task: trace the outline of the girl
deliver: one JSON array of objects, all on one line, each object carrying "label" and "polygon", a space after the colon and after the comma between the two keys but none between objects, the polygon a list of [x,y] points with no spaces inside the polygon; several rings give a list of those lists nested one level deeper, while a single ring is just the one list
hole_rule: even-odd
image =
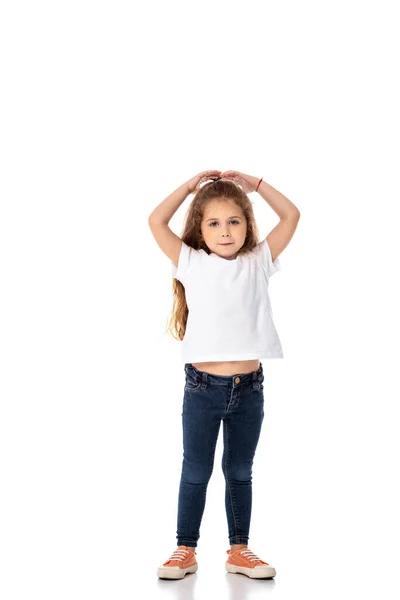
[{"label": "girl", "polygon": [[[178,499],[177,548],[158,570],[159,578],[178,579],[197,571],[196,549],[205,502],[207,486],[213,469],[214,457],[221,419],[223,423],[224,449],[221,465],[226,482],[225,503],[229,535],[230,548],[225,566],[230,573],[241,573],[253,578],[270,578],[276,575],[275,569],[252,552],[248,547],[252,499],[252,466],[264,416],[263,373],[261,358],[283,358],[282,348],[273,320],[268,291],[269,279],[280,267],[278,256],[288,244],[296,229],[301,213],[291,201],[261,179],[235,171],[203,171],[183,184],[155,208],[149,218],[149,226],[160,248],[172,260],[174,304],[168,329],[175,338],[181,341],[185,380],[182,415],[184,453]],[[258,191],[281,219],[274,229],[260,242],[251,202],[247,193]],[[182,239],[176,236],[168,226],[170,219],[189,194],[195,194],[187,213]]]}]

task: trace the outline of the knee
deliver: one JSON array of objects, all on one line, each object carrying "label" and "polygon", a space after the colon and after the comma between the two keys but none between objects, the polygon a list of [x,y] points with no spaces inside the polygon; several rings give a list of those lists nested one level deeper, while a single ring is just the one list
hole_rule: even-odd
[{"label": "knee", "polygon": [[209,481],[213,470],[213,466],[205,463],[198,462],[185,460],[183,462],[182,474],[182,478],[185,482],[195,484],[207,484]]},{"label": "knee", "polygon": [[233,463],[226,465],[224,462],[222,465],[222,469],[226,480],[247,483],[251,482],[252,478],[252,463]]}]

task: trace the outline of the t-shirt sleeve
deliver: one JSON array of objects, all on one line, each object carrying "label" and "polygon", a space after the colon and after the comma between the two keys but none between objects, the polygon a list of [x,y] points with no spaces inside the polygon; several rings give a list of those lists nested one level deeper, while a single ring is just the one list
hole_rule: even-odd
[{"label": "t-shirt sleeve", "polygon": [[199,251],[192,248],[186,244],[182,241],[181,249],[178,260],[178,264],[177,268],[171,260],[172,270],[172,276],[180,281],[184,284],[187,273],[191,267],[196,264],[199,260]]},{"label": "t-shirt sleeve", "polygon": [[259,242],[257,247],[256,252],[262,264],[265,268],[269,277],[281,269],[281,267],[278,256],[273,262],[270,248],[265,237],[261,242]]}]

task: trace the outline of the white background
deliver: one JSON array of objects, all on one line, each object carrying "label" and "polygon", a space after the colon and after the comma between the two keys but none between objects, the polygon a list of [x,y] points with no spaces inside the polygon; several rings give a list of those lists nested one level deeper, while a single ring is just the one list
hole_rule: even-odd
[{"label": "white background", "polygon": [[[0,319],[1,369],[0,456],[0,596],[5,600],[20,598],[135,598],[139,597],[197,600],[217,596],[233,600],[261,598],[272,592],[276,598],[399,598],[399,394],[398,243],[399,161],[398,24],[394,18],[395,2],[323,2],[80,2],[3,2],[0,13],[1,107]],[[171,263],[159,248],[148,227],[147,216],[170,193],[194,175],[208,169],[234,169],[263,178],[290,199],[302,213],[296,233],[280,257],[281,270],[271,281],[270,296],[285,359],[265,361],[265,418],[253,470],[253,508],[249,547],[278,570],[275,580],[257,581],[226,573],[224,565],[229,544],[225,511],[220,436],[197,551],[199,571],[179,582],[158,581],[156,571],[176,547],[176,513],[182,454],[181,414],[184,378],[179,343],[164,332],[172,304]],[[258,194],[250,194],[262,238],[277,224],[279,218]],[[190,195],[169,222],[179,236]]]}]

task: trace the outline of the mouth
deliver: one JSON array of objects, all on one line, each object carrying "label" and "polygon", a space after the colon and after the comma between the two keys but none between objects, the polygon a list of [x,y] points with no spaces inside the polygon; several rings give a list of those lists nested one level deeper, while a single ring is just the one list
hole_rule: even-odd
[{"label": "mouth", "polygon": [[224,245],[225,246],[234,244],[232,243],[222,243],[219,245]]}]

